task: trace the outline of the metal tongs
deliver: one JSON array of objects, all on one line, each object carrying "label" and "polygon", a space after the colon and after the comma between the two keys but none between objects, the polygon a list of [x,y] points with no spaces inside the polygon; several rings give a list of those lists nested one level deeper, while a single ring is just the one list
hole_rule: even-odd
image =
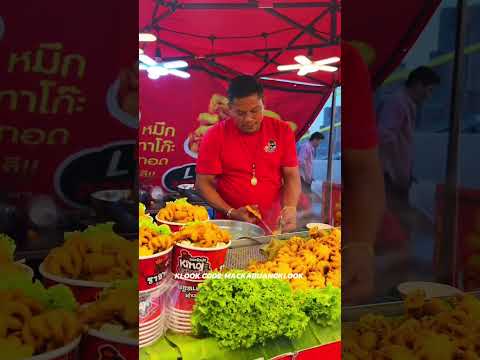
[{"label": "metal tongs", "polygon": [[280,219],[280,225],[279,232],[275,233],[270,227],[262,218],[260,214],[256,211],[251,211],[253,210],[248,207],[247,206],[247,210],[262,224],[269,233],[271,235],[277,235],[278,233],[282,233],[282,222]]}]

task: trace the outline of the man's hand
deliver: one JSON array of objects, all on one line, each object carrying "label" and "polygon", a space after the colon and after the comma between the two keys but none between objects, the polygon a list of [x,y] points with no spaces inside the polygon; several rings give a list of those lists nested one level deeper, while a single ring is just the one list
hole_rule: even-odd
[{"label": "man's hand", "polygon": [[350,248],[345,248],[342,252],[342,303],[348,305],[353,305],[367,303],[370,301],[374,294],[374,256],[368,247],[352,247]]},{"label": "man's hand", "polygon": [[246,222],[253,223],[257,221],[257,220],[251,212],[246,209],[246,207],[240,207],[242,208],[235,209],[231,212],[230,216],[232,219]]},{"label": "man's hand", "polygon": [[284,232],[291,232],[297,229],[297,212],[295,207],[285,207],[282,211],[280,215],[279,221],[279,225],[283,233]]}]

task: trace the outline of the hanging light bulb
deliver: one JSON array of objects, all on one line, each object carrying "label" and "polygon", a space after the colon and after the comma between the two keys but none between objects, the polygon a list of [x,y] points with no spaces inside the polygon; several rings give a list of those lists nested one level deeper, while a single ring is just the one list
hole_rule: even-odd
[{"label": "hanging light bulb", "polygon": [[153,67],[148,67],[147,71],[148,73],[148,77],[151,79],[157,79],[161,77],[162,76],[168,75],[168,73],[169,71],[161,66],[151,66]]},{"label": "hanging light bulb", "polygon": [[149,66],[153,66],[157,65],[157,62],[153,59],[149,57],[149,56],[145,54],[141,54],[140,56],[139,54],[139,60],[143,63]]},{"label": "hanging light bulb", "polygon": [[146,33],[140,33],[139,36],[139,41],[142,42],[153,42],[157,40],[156,36],[154,34]]},{"label": "hanging light bulb", "polygon": [[178,61],[174,61],[166,62],[162,64],[165,68],[169,69],[173,69],[182,68],[188,67],[188,63],[186,61],[180,60],[176,60]]},{"label": "hanging light bulb", "polygon": [[312,61],[307,57],[303,55],[298,55],[294,58],[297,64],[285,65],[280,65],[276,67],[280,71],[285,71],[298,70],[297,74],[300,76],[304,76],[310,73],[317,72],[317,71],[334,72],[338,70],[338,68],[334,66],[328,66],[328,64],[336,63],[340,61],[340,57],[332,57],[316,61]]},{"label": "hanging light bulb", "polygon": [[168,72],[173,75],[186,79],[190,78],[190,74],[187,72],[179,70],[173,69],[168,69]]}]

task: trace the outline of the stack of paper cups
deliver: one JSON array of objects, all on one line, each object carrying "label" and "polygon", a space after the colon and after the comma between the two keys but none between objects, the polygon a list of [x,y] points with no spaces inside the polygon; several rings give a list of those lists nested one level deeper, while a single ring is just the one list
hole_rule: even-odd
[{"label": "stack of paper cups", "polygon": [[191,318],[199,286],[205,279],[207,274],[213,270],[221,269],[225,262],[229,243],[218,247],[208,248],[203,248],[179,243],[175,245],[173,252],[172,263],[172,271],[175,281],[175,285],[170,293],[169,300],[169,311],[168,328],[176,332],[188,334],[192,332]]},{"label": "stack of paper cups", "polygon": [[164,335],[167,329],[167,320],[168,316],[167,307],[167,294],[172,285],[171,281],[166,281],[165,283],[152,290],[148,290],[139,292],[139,346],[142,347],[148,346]]},{"label": "stack of paper cups", "polygon": [[164,251],[147,257],[140,257],[139,262],[139,346],[144,347],[149,345],[165,334],[167,327],[167,297],[168,291],[172,285],[171,278],[170,267],[172,247]]}]

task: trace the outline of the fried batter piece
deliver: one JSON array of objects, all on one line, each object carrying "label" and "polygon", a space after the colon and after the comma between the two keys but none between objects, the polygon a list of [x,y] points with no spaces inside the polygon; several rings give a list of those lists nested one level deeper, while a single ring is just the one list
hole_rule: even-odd
[{"label": "fried batter piece", "polygon": [[207,221],[209,218],[208,212],[206,208],[202,206],[197,205],[193,205],[189,203],[183,199],[179,199],[173,202],[168,202],[164,208],[160,209],[155,218],[159,221],[164,221],[180,223],[187,223],[199,221]]},{"label": "fried batter piece", "polygon": [[138,328],[138,294],[135,288],[111,288],[104,292],[97,301],[85,307],[80,310],[80,317],[81,323],[85,326],[91,327],[99,330],[106,324],[113,324],[118,325],[124,328],[133,330]]},{"label": "fried batter piece", "polygon": [[203,223],[198,223],[187,226],[172,235],[173,239],[175,243],[182,242],[190,243],[195,246],[207,248],[215,247],[224,244],[228,244],[231,239],[231,234],[227,231],[222,229],[216,224],[207,222]]},{"label": "fried batter piece", "polygon": [[293,237],[287,240],[283,240],[273,239],[264,251],[269,260],[261,262],[254,261],[249,264],[247,270],[252,272],[273,273],[291,273],[302,274],[303,278],[290,279],[290,284],[294,289],[317,288],[323,288],[330,284],[337,287],[341,287],[341,262],[340,243],[341,233],[339,229],[327,230],[322,230],[314,229],[309,232],[310,238]]},{"label": "fried batter piece", "polygon": [[0,292],[0,301],[2,305],[0,308],[0,343],[2,347],[2,355],[9,359],[21,359],[28,358],[34,355],[57,349],[69,343],[78,337],[82,331],[80,322],[75,312],[61,309],[48,310],[38,301],[25,294],[20,290],[6,291]]},{"label": "fried batter piece", "polygon": [[164,251],[170,248],[174,245],[175,241],[171,235],[158,234],[151,229],[146,227],[140,227],[139,232],[139,256],[142,257],[146,256],[150,256],[156,253]]},{"label": "fried batter piece", "polygon": [[343,355],[345,359],[358,360],[367,358],[385,360],[480,360],[480,319],[477,312],[480,308],[480,300],[471,295],[463,295],[454,300],[426,299],[424,291],[414,291],[406,297],[404,305],[405,316],[388,318],[381,315],[368,314],[364,316],[356,323],[342,331]]},{"label": "fried batter piece", "polygon": [[135,249],[136,244],[119,236],[114,233],[96,237],[78,232],[74,232],[69,234],[65,242],[62,246],[52,249],[44,261],[44,267],[46,272],[55,275],[75,279],[109,282],[111,281],[129,278],[135,274],[137,270],[137,263],[138,259]]}]

